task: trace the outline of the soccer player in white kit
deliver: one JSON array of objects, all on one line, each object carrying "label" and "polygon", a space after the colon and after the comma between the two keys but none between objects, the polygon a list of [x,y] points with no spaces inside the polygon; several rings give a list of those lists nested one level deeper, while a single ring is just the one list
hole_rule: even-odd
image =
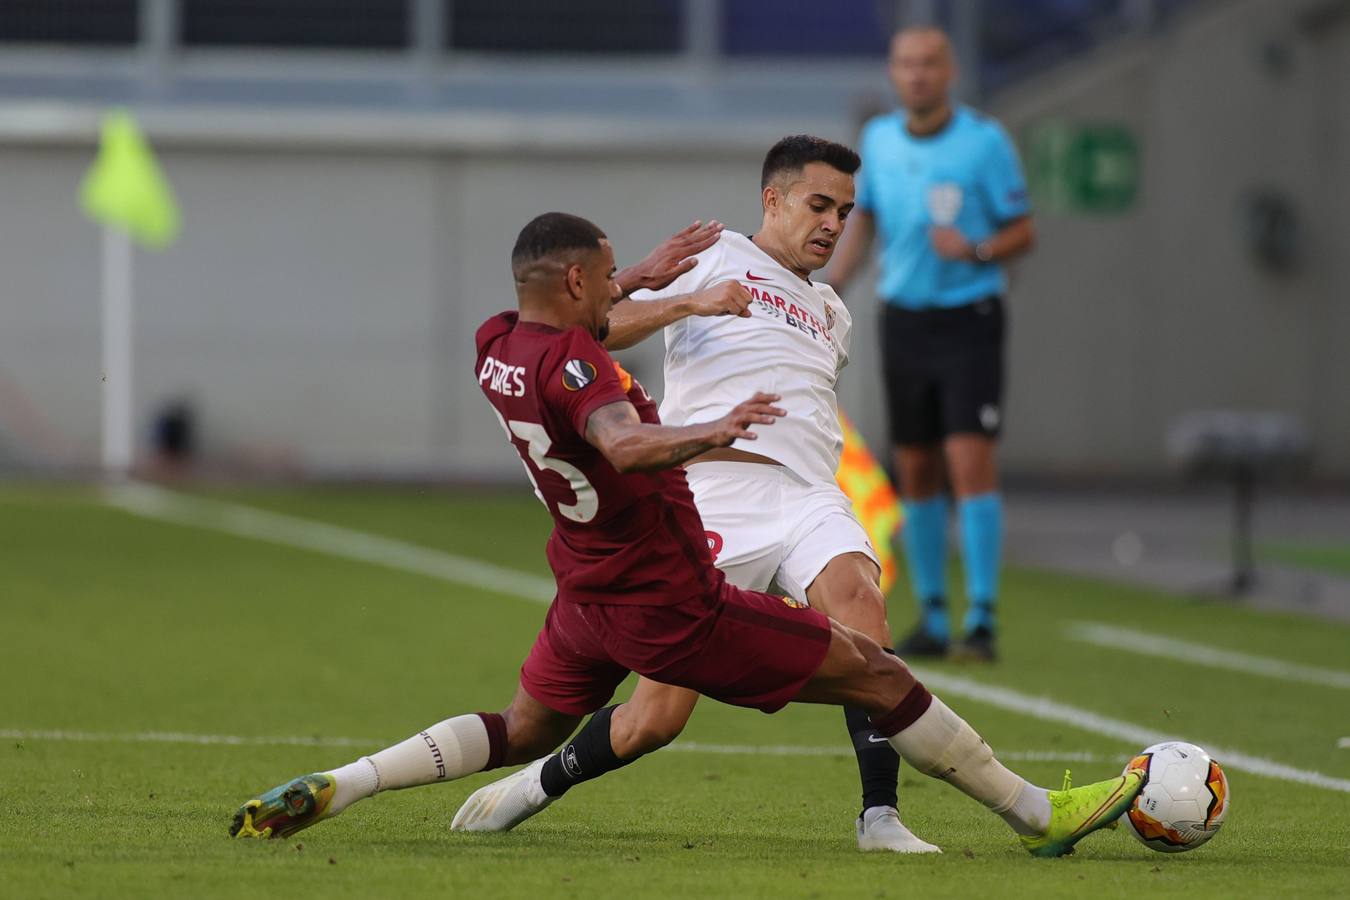
[{"label": "soccer player in white kit", "polygon": [[[848,147],[802,134],[780,140],[767,154],[762,171],[763,222],[758,233],[750,237],[725,229],[716,244],[696,255],[693,267],[660,292],[638,291],[610,313],[609,350],[624,349],[665,328],[665,394],[659,410],[663,424],[684,425],[716,420],[755,390],[776,394],[787,415],[749,441],[705,453],[686,463],[687,475],[717,566],[739,587],[785,594],[785,602],[808,604],[887,647],[891,643],[877,555],[835,478],[843,443],[835,391],[836,379],[847,361],[852,317],[834,290],[809,278],[829,261],[854,202],[853,176],[860,158]],[[845,719],[859,760],[864,808],[854,824],[860,849],[938,853],[938,848],[916,837],[901,823],[896,807],[898,757],[872,727],[862,709],[845,709]],[[542,760],[471,795],[451,825],[462,830],[506,830],[543,808],[558,795],[548,795],[539,780]],[[682,730],[699,696],[689,690],[642,680],[628,705],[637,723],[619,742],[627,748],[620,765],[667,744]]]}]

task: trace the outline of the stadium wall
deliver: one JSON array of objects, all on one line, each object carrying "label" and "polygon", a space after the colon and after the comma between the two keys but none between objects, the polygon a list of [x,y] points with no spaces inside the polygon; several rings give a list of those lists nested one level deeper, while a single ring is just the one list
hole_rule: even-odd
[{"label": "stadium wall", "polygon": [[[1136,209],[1123,216],[1038,215],[1039,249],[1017,270],[1012,328],[1011,400],[1005,462],[1010,470],[1049,475],[1091,473],[1148,474],[1167,470],[1163,436],[1170,420],[1186,410],[1205,408],[1273,409],[1299,415],[1312,432],[1316,474],[1342,480],[1350,476],[1350,406],[1344,397],[1350,371],[1350,233],[1343,218],[1350,205],[1350,4],[1258,1],[1218,4],[1163,35],[1112,50],[1026,85],[1003,99],[997,112],[1016,130],[1046,118],[1127,125],[1139,139],[1143,177]],[[1295,262],[1282,274],[1258,265],[1250,250],[1246,200],[1261,190],[1287,197],[1296,218]]]},{"label": "stadium wall", "polygon": [[[677,226],[713,215],[747,232],[758,222],[755,178],[766,145],[786,131],[811,130],[849,140],[856,126],[847,110],[745,128],[610,120],[187,110],[151,108],[142,117],[184,205],[184,237],[168,252],[137,257],[136,418],[143,447],[157,408],[183,397],[199,412],[204,452],[214,460],[257,471],[519,478],[472,380],[472,331],[481,318],[512,303],[506,260],[516,229],[535,212],[558,207],[593,217],[612,233],[621,260],[632,260]],[[1143,181],[1136,209],[1115,218],[1039,214],[1040,247],[1015,273],[1006,468],[1014,474],[1073,477],[1165,474],[1164,432],[1173,415],[1201,407],[1274,408],[1299,414],[1313,430],[1318,475],[1350,479],[1350,419],[1340,390],[1350,383],[1350,238],[1338,216],[1350,203],[1350,32],[1343,17],[1309,18],[1314,6],[1261,1],[1222,4],[1163,35],[1097,54],[1000,98],[992,108],[1015,131],[1046,117],[1126,124],[1140,139]],[[99,236],[76,210],[76,189],[92,154],[96,111],[56,104],[17,104],[0,111],[0,217],[0,444],[29,461],[87,464],[96,458],[99,396],[98,320]],[[1299,220],[1300,256],[1291,273],[1275,275],[1253,263],[1244,239],[1243,198],[1258,187],[1287,194]],[[874,334],[875,300],[861,287],[848,298],[856,316],[855,351],[841,394],[874,443],[884,436]],[[660,391],[660,341],[624,357],[654,392]]]},{"label": "stadium wall", "polygon": [[[678,139],[663,147],[653,136],[599,135],[545,155],[529,141],[487,139],[478,147],[463,135],[483,133],[482,123],[465,123],[457,138],[426,134],[385,122],[402,140],[355,141],[371,124],[348,123],[352,131],[337,139],[308,122],[281,136],[254,122],[226,135],[150,115],[146,119],[184,210],[183,237],[168,252],[137,254],[135,387],[137,432],[145,446],[156,410],[182,397],[199,413],[204,455],[240,470],[355,475],[518,477],[518,462],[503,453],[502,436],[473,379],[473,332],[483,318],[515,303],[508,270],[509,250],[521,225],[539,211],[563,209],[592,217],[611,233],[620,259],[634,260],[666,235],[698,217],[717,215],[748,229],[756,222],[759,156],[773,134],[697,147]],[[0,338],[0,369],[10,414],[0,420],[13,448],[65,462],[87,463],[97,456],[99,417],[99,232],[81,217],[74,198],[92,146],[42,137],[0,146],[0,268],[7,273]],[[655,391],[661,387],[658,340],[625,358]],[[90,113],[79,130],[92,136],[95,121]],[[18,397],[31,414],[15,415]]]}]

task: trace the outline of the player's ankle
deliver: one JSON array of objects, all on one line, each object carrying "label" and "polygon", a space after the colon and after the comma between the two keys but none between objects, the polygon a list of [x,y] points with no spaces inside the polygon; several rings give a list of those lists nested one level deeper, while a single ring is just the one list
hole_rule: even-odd
[{"label": "player's ankle", "polygon": [[334,779],[335,785],[334,795],[327,808],[325,817],[335,816],[354,803],[374,795],[379,789],[379,773],[371,759],[367,757],[362,757],[356,761],[331,771],[324,773]]},{"label": "player's ankle", "polygon": [[1040,835],[1045,833],[1049,823],[1051,810],[1047,791],[1029,783],[1024,783],[1022,790],[1009,808],[996,813],[1019,835]]}]

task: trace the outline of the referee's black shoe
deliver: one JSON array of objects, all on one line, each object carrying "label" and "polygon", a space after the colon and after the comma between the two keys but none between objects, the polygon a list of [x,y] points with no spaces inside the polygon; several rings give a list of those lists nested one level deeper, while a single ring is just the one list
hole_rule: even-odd
[{"label": "referee's black shoe", "polygon": [[988,627],[977,627],[962,637],[951,649],[951,659],[961,661],[984,662],[993,662],[997,660],[994,632]]},{"label": "referee's black shoe", "polygon": [[948,644],[947,640],[934,637],[926,630],[921,622],[907,635],[895,643],[894,648],[896,655],[905,660],[917,658],[945,658],[948,652]]}]

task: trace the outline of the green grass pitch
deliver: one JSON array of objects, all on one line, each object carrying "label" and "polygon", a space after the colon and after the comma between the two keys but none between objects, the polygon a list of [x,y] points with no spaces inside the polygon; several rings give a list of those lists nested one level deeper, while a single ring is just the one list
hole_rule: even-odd
[{"label": "green grass pitch", "polygon": [[[503,707],[515,688],[517,668],[543,617],[542,605],[395,569],[129,514],[101,503],[94,489],[0,485],[0,733],[0,895],[7,897],[101,896],[528,897],[1345,897],[1350,889],[1350,794],[1229,769],[1233,803],[1225,829],[1208,845],[1188,855],[1156,855],[1121,831],[1093,835],[1072,858],[1037,861],[1020,850],[1000,821],[952,789],[906,770],[901,787],[902,814],[914,831],[946,849],[940,858],[858,854],[852,833],[859,786],[838,710],[797,706],[773,717],[703,701],[683,740],[699,744],[819,748],[819,753],[720,754],[674,747],[576,791],[508,836],[452,835],[447,824],[463,798],[496,775],[380,796],[287,841],[229,841],[225,828],[238,803],[290,776],[347,762],[455,713]],[[1121,625],[1226,649],[1342,671],[1350,669],[1350,628],[1031,571],[1012,570],[1005,578],[1003,662],[992,668],[931,668],[1340,779],[1350,778],[1350,690],[1105,650],[1064,638],[1064,623],[1078,619]],[[231,491],[215,496],[541,574],[548,519],[533,498],[434,491]],[[948,698],[1019,772],[1054,787],[1069,764],[1078,783],[1117,773],[1137,745],[978,702]],[[913,613],[899,592],[892,599],[892,626],[906,628]],[[243,743],[201,743],[201,735],[243,738]],[[281,737],[318,740],[310,746],[275,743]]]},{"label": "green grass pitch", "polygon": [[1275,562],[1317,570],[1344,577],[1350,577],[1350,546],[1331,543],[1299,543],[1288,542],[1265,545],[1259,549],[1260,556]]}]

